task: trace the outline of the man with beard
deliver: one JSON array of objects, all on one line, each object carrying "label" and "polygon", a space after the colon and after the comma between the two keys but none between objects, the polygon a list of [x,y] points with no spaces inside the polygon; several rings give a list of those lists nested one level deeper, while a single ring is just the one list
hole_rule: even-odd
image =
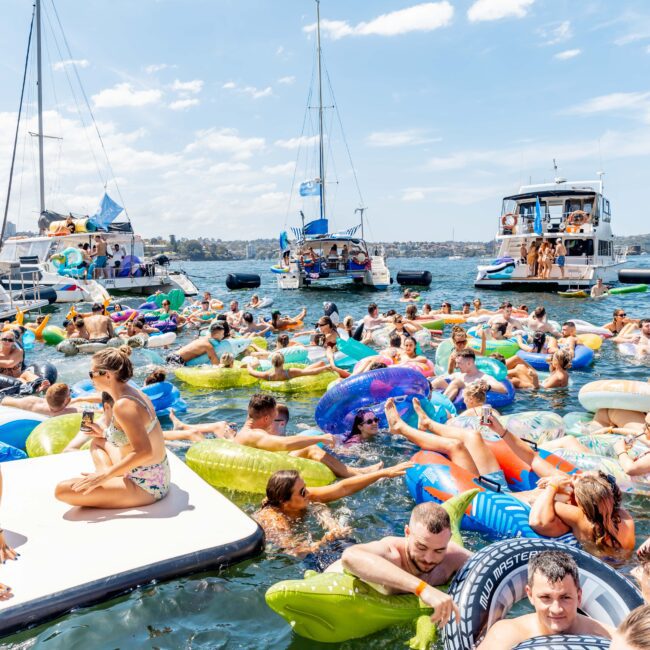
[{"label": "man with beard", "polygon": [[369,583],[378,590],[388,594],[411,593],[418,595],[422,602],[435,609],[431,620],[441,628],[451,619],[452,615],[459,616],[458,608],[449,595],[435,588],[447,583],[469,558],[471,553],[451,540],[451,526],[448,513],[439,505],[431,502],[426,502],[416,506],[404,531],[404,537],[386,537],[378,541],[351,546],[344,551],[341,559],[329,567],[326,571],[341,572],[346,571]]}]

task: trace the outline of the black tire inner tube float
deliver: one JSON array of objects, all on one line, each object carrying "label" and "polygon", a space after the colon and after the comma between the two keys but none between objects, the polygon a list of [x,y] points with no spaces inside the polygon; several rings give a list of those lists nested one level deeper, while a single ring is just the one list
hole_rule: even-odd
[{"label": "black tire inner tube float", "polygon": [[432,275],[430,271],[411,271],[406,270],[398,272],[396,277],[397,283],[401,285],[420,286],[430,286],[432,282]]},{"label": "black tire inner tube float", "polygon": [[55,383],[57,378],[57,371],[55,366],[49,362],[41,364],[33,364],[25,368],[34,373],[38,378],[29,382],[24,382],[17,378],[0,375],[0,396],[13,395],[30,395],[36,392],[40,387],[43,381],[46,380],[51,384]]}]

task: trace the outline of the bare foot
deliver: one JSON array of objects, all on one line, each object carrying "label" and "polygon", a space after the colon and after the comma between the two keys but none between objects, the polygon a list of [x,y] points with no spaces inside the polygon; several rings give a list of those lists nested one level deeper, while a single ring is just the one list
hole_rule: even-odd
[{"label": "bare foot", "polygon": [[422,431],[426,431],[430,429],[431,420],[428,415],[424,411],[418,398],[413,398],[412,402],[413,406],[415,412],[418,417],[418,421],[417,428]]},{"label": "bare foot", "polygon": [[350,467],[348,468],[351,474],[356,475],[362,475],[371,473],[383,468],[384,464],[383,461],[379,461],[379,462],[369,466],[363,467]]},{"label": "bare foot", "polygon": [[387,420],[389,432],[393,434],[401,434],[401,430],[404,423],[397,410],[394,398],[390,398],[386,401],[385,408],[385,412]]},{"label": "bare foot", "polygon": [[13,593],[11,587],[8,586],[2,583],[0,583],[0,601],[7,600],[13,597]]},{"label": "bare foot", "polygon": [[169,412],[169,417],[173,424],[175,429],[182,428],[184,423],[183,423],[179,420],[174,412],[174,409],[170,407]]}]

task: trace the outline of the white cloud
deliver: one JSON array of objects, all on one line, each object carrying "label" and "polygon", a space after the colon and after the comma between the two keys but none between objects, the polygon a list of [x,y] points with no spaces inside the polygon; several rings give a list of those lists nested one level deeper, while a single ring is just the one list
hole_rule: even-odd
[{"label": "white cloud", "polygon": [[303,136],[295,138],[286,139],[286,140],[281,139],[274,142],[274,145],[281,148],[292,150],[307,146],[313,145],[318,142],[318,136]]},{"label": "white cloud", "polygon": [[265,145],[265,139],[257,137],[245,138],[239,137],[237,129],[227,128],[218,129],[213,128],[197,132],[195,141],[186,147],[186,151],[190,152],[202,149],[229,154],[236,160],[244,160],[250,158],[256,153],[264,149]]},{"label": "white cloud", "polygon": [[539,28],[537,32],[544,41],[544,45],[554,45],[569,40],[573,35],[573,31],[569,20],[566,20],[559,23]]},{"label": "white cloud", "polygon": [[575,57],[581,54],[581,49],[570,49],[554,54],[554,58],[558,60],[567,60]]},{"label": "white cloud", "polygon": [[[391,36],[420,31],[428,32],[449,25],[453,19],[454,7],[446,0],[439,2],[422,3],[408,8],[381,15],[367,22],[361,22],[356,25],[351,25],[346,21],[321,19],[321,31],[335,40],[348,36],[363,36],[368,35]],[[304,26],[303,31],[310,33],[315,31],[316,23]]]},{"label": "white cloud", "polygon": [[467,12],[468,19],[472,22],[492,21],[510,17],[523,18],[527,13],[528,9],[534,2],[534,0],[478,0],[470,6]]},{"label": "white cloud", "polygon": [[268,86],[262,89],[257,88],[253,86],[241,86],[233,81],[229,81],[223,84],[222,89],[231,90],[237,93],[250,95],[253,99],[257,99],[270,96],[272,95],[272,87]]},{"label": "white cloud", "polygon": [[620,92],[598,96],[562,111],[567,114],[576,114],[581,115],[611,112],[626,112],[640,116],[643,121],[650,122],[650,92],[630,92],[626,93]]},{"label": "white cloud", "polygon": [[80,68],[85,68],[90,65],[88,60],[84,59],[69,59],[56,62],[52,64],[52,69],[55,71],[59,71],[63,70],[67,67],[72,66],[76,66]]},{"label": "white cloud", "polygon": [[171,89],[178,92],[195,94],[200,93],[202,89],[204,84],[203,80],[197,79],[185,82],[176,79],[171,86]]},{"label": "white cloud", "polygon": [[195,98],[188,98],[174,101],[169,104],[169,108],[172,110],[177,111],[185,110],[191,107],[199,104],[199,100]]},{"label": "white cloud", "polygon": [[131,107],[137,107],[160,102],[162,96],[162,92],[156,89],[144,90],[135,90],[130,83],[125,82],[118,84],[111,88],[105,89],[92,96],[93,104],[98,108]]},{"label": "white cloud", "polygon": [[288,162],[284,163],[275,165],[267,165],[262,168],[263,173],[271,175],[292,175],[296,167],[295,162]]},{"label": "white cloud", "polygon": [[424,131],[417,129],[410,129],[410,130],[387,132],[374,132],[368,135],[365,142],[370,146],[379,147],[390,147],[414,145],[418,145],[440,141],[442,138],[437,138],[427,137]]},{"label": "white cloud", "polygon": [[278,83],[281,84],[286,85],[290,85],[294,83],[296,79],[295,76],[285,76],[278,79]]},{"label": "white cloud", "polygon": [[277,57],[283,54],[285,50],[286,49],[282,46],[278,46],[275,53]]},{"label": "white cloud", "polygon": [[176,68],[179,66],[162,63],[160,64],[153,64],[149,65],[144,68],[145,73],[150,74],[161,71],[167,69]]}]

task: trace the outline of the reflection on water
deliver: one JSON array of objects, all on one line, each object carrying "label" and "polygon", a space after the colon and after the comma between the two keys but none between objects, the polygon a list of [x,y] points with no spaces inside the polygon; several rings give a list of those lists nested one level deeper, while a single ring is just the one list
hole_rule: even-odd
[{"label": "reflection on water", "polygon": [[[290,648],[294,650],[334,647],[294,637],[288,625],[267,608],[264,601],[264,590],[279,580],[298,577],[305,568],[304,562],[273,553],[217,573],[208,573],[161,584],[150,585],[96,607],[79,610],[59,620],[5,639],[0,648],[29,648],[42,645],[49,649],[98,648]],[[450,300],[455,308],[478,295],[487,307],[507,299],[533,307],[543,301],[552,319],[561,321],[578,318],[602,325],[609,320],[614,307],[623,306],[629,315],[636,317],[650,316],[650,301],[646,294],[630,294],[599,300],[567,300],[551,294],[509,294],[474,290],[472,283],[476,268],[473,260],[391,260],[393,277],[399,269],[430,270],[435,278],[431,289],[422,292],[422,301],[437,305],[443,300]],[[288,291],[280,294],[266,262],[211,263],[185,264],[186,271],[196,275],[197,284],[225,302],[235,296],[243,306],[254,292],[225,290],[225,278],[228,272],[256,272],[262,274],[262,287],[255,293],[273,298],[275,307],[294,316],[304,305],[310,310],[305,323],[310,328],[320,315],[323,301],[332,300],[338,305],[340,315],[364,316],[368,302],[376,300],[382,309],[404,309],[397,285],[382,294],[356,288],[337,291]],[[363,542],[389,534],[401,534],[413,504],[400,478],[375,485],[332,506],[336,518],[354,527],[354,537]],[[618,377],[647,380],[650,373],[647,365],[630,363],[606,343],[596,355],[596,365],[585,372],[572,372],[572,383],[568,390],[519,393],[515,404],[504,413],[531,409],[550,410],[563,414],[580,408],[576,395],[583,384],[596,379]],[[190,408],[186,418],[190,423],[220,419],[243,423],[250,390],[219,392],[181,386]],[[414,450],[409,444],[386,435],[360,449],[362,465],[382,459],[388,465],[406,459]],[[365,639],[338,645],[346,649],[400,647],[410,635],[409,628],[394,628]],[[89,359],[80,356],[64,360],[51,349],[35,351],[35,358],[55,358],[62,378],[71,382],[86,376]],[[636,519],[638,543],[650,535],[650,517],[647,499],[625,496],[625,503]],[[302,425],[314,426],[313,414],[317,398],[292,398],[290,432]],[[227,494],[249,514],[258,506],[258,499],[242,494]],[[477,534],[465,536],[467,547],[481,549],[488,541]],[[147,375],[146,357],[137,351],[137,379]],[[60,323],[66,310],[58,308],[52,321]],[[110,552],[110,539],[105,548],[98,550],[98,562],[102,552]],[[140,299],[122,301],[137,307]],[[321,533],[316,526],[311,532],[316,536]],[[214,525],[220,525],[216,515]]]}]

